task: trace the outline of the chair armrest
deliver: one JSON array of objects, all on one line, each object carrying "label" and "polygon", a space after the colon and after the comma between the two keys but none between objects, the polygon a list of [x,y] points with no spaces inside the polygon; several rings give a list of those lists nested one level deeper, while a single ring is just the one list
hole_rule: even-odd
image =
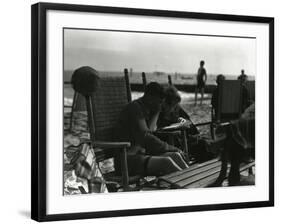
[{"label": "chair armrest", "polygon": [[172,131],[168,131],[160,130],[162,131],[158,131],[154,132],[155,135],[164,136],[170,136],[168,135],[177,136],[181,134],[182,133],[178,130]]},{"label": "chair armrest", "polygon": [[208,122],[206,122],[194,124],[196,127],[200,126],[209,125],[213,122],[210,121]]},{"label": "chair armrest", "polygon": [[222,123],[219,123],[218,126],[225,127],[223,126],[227,126],[231,124],[230,122],[226,122]]},{"label": "chair armrest", "polygon": [[105,149],[118,149],[127,148],[131,146],[131,143],[129,142],[115,142],[99,141],[95,141],[93,145],[93,147],[95,147]]},{"label": "chair armrest", "polygon": [[125,191],[129,189],[129,178],[127,160],[127,148],[131,146],[131,143],[129,142],[113,142],[99,141],[95,141],[93,145],[93,147],[101,148],[103,150],[120,150],[121,148],[121,159],[121,166],[122,180],[122,184]]}]

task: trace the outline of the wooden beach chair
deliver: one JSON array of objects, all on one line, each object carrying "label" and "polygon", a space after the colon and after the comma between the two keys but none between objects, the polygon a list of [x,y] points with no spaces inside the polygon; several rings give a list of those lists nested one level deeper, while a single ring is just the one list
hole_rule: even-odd
[{"label": "wooden beach chair", "polygon": [[[139,176],[131,177],[129,179],[127,164],[126,151],[130,146],[130,142],[112,142],[113,130],[119,117],[121,112],[124,108],[131,100],[131,93],[128,76],[123,77],[105,77],[100,79],[100,85],[97,91],[91,96],[92,112],[89,107],[87,110],[89,115],[91,112],[93,115],[94,124],[89,124],[94,126],[95,132],[95,148],[101,148],[102,150],[96,152],[96,156],[100,158],[97,159],[106,159],[114,156],[117,149],[122,155],[122,159],[121,163],[122,169],[122,178],[117,176],[113,173],[106,174],[105,177],[107,179],[113,181],[121,182],[124,188],[124,190],[128,189],[129,183],[135,182],[140,178]],[[116,151],[112,151],[113,148]]]},{"label": "wooden beach chair", "polygon": [[249,80],[251,81],[247,81],[245,84],[245,86],[248,91],[249,95],[249,99],[251,102],[255,102],[255,81],[253,80]]},{"label": "wooden beach chair", "polygon": [[216,127],[221,123],[228,122],[228,121],[237,119],[241,116],[242,108],[242,84],[240,80],[224,80],[218,85],[217,104],[217,108],[212,107],[211,114],[211,134],[213,139],[217,138],[216,137]]},{"label": "wooden beach chair", "polygon": [[114,158],[117,152],[121,154],[121,168],[122,176],[117,176],[114,171],[109,173],[103,174],[105,180],[111,183],[113,182],[117,183],[126,191],[130,190],[129,184],[138,182],[141,176],[135,176],[129,177],[127,165],[127,150],[130,146],[130,142],[113,142],[113,129],[122,110],[131,100],[131,93],[128,76],[126,75],[122,77],[101,77],[99,80],[99,84],[95,92],[88,94],[84,94],[87,109],[88,123],[92,144],[95,151],[97,162],[102,162],[110,158]]},{"label": "wooden beach chair", "polygon": [[162,176],[158,178],[158,185],[161,186],[163,185],[169,188],[175,189],[180,188],[193,188],[212,187],[216,187],[221,186],[224,180],[228,178],[228,185],[231,186],[235,185],[239,185],[240,181],[240,173],[248,170],[248,175],[252,175],[255,164],[255,160],[247,161],[243,161],[242,156],[246,149],[244,145],[239,145],[237,139],[238,138],[234,137],[234,132],[241,133],[236,129],[232,127],[239,123],[243,124],[241,125],[243,133],[246,133],[246,142],[254,144],[253,132],[251,132],[252,136],[247,133],[254,130],[254,121],[255,120],[251,119],[247,121],[236,120],[236,124],[227,123],[220,124],[221,128],[224,128],[226,134],[225,139],[222,143],[224,145],[221,152],[221,159],[216,158],[202,163],[197,163],[193,165],[186,169]]},{"label": "wooden beach chair", "polygon": [[[238,122],[241,117],[244,102],[249,99],[243,99],[243,95],[245,98],[245,91],[249,90],[247,91],[253,96],[255,91],[254,82],[250,81],[248,85],[246,90],[241,81],[239,80],[224,80],[219,84],[218,88],[217,101],[218,99],[217,108],[212,108],[212,113],[211,134],[214,140],[219,136],[226,142],[232,141],[233,134],[230,134],[233,126],[232,122]],[[223,151],[221,156],[222,162],[219,176],[213,186],[217,186],[221,184],[227,175],[228,171],[230,174],[229,180],[234,183],[232,173],[236,173],[237,177],[239,174],[239,166],[241,171],[249,169],[249,174],[253,173],[252,172],[252,168],[255,164],[255,161],[240,163],[235,159],[235,152],[238,149],[229,149],[230,147],[226,144]],[[227,168],[228,161],[229,159],[231,163],[231,167],[229,172]],[[246,147],[244,150],[252,151],[255,149]]]}]

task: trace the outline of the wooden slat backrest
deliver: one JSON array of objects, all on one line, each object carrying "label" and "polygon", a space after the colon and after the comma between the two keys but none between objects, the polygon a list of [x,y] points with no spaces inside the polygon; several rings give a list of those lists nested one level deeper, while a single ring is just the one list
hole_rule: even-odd
[{"label": "wooden slat backrest", "polygon": [[247,89],[249,94],[249,98],[251,101],[255,101],[255,81],[253,80],[249,81],[248,80],[245,84],[245,85]]},{"label": "wooden slat backrest", "polygon": [[239,80],[223,80],[219,85],[218,109],[218,119],[224,114],[239,114],[241,113],[242,99],[242,88],[241,81]]},{"label": "wooden slat backrest", "polygon": [[112,132],[115,125],[119,117],[122,110],[128,103],[130,99],[130,93],[128,90],[128,86],[125,77],[101,77],[97,91],[93,94],[92,98],[93,112],[95,124],[95,132],[96,140],[107,141],[112,140]]}]

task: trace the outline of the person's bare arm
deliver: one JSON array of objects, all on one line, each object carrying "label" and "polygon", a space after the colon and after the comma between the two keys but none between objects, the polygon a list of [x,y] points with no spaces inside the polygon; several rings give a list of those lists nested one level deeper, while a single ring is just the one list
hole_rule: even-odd
[{"label": "person's bare arm", "polygon": [[150,131],[156,131],[157,129],[157,121],[159,117],[160,111],[160,110],[154,114],[151,119],[148,123],[148,127]]},{"label": "person's bare arm", "polygon": [[[169,145],[165,142],[164,142],[157,137],[155,136],[151,133],[152,131],[148,126],[144,118],[141,118],[137,120],[137,123],[140,131],[142,132],[146,148],[147,151],[151,150],[155,153],[157,152],[161,154],[162,153],[164,153],[168,151],[173,152],[179,152],[179,149],[173,146]],[[156,117],[156,113],[155,116],[153,117]],[[157,117],[159,115],[158,113]]]},{"label": "person's bare arm", "polygon": [[156,125],[159,115],[160,112],[156,112],[158,113],[154,114],[150,121],[149,121],[147,125],[145,118],[141,118],[137,119],[137,124],[139,128],[140,131],[144,133],[149,132],[155,131],[157,128],[157,123]]},{"label": "person's bare arm", "polygon": [[145,133],[150,131],[149,127],[148,127],[145,119],[143,118],[141,118],[137,120],[137,124],[140,131],[145,134]]}]

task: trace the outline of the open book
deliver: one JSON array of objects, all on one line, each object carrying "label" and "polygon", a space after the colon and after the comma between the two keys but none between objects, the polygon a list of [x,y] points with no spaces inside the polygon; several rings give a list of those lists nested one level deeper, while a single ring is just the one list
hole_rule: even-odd
[{"label": "open book", "polygon": [[174,123],[168,126],[163,127],[157,130],[158,131],[167,131],[176,130],[184,127],[187,128],[190,126],[191,122],[187,120],[188,121],[182,122]]}]

